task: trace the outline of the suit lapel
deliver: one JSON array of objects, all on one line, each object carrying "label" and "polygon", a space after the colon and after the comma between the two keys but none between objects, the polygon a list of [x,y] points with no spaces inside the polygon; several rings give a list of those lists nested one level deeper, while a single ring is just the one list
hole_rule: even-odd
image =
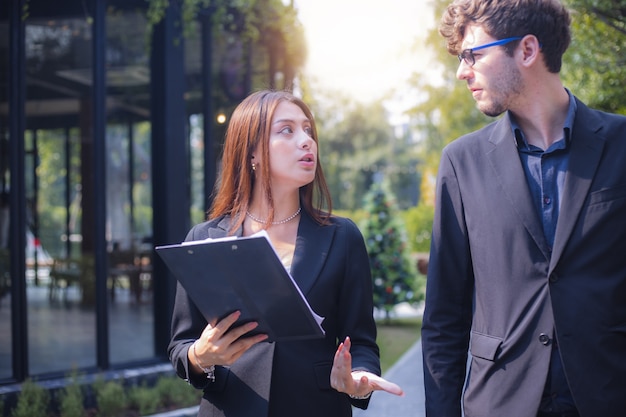
[{"label": "suit lapel", "polygon": [[577,100],[578,109],[574,123],[571,144],[569,164],[565,180],[561,205],[555,235],[555,239],[550,268],[551,271],[556,265],[565,248],[567,242],[573,230],[601,159],[605,141],[599,133],[602,127],[599,122],[584,104]]},{"label": "suit lapel", "polygon": [[542,225],[535,210],[524,171],[522,166],[509,119],[507,115],[498,122],[489,140],[493,147],[486,155],[494,172],[495,179],[500,183],[503,193],[509,201],[513,210],[518,214],[522,223],[537,245],[549,259],[549,249],[543,233]]},{"label": "suit lapel", "polygon": [[314,222],[304,211],[298,228],[298,232],[292,267],[291,274],[303,293],[306,294],[312,287],[315,281],[320,274],[328,255],[336,228],[336,226],[321,226]]},{"label": "suit lapel", "polygon": [[[224,216],[218,223],[216,226],[208,229],[208,237],[213,239],[225,237],[228,235],[228,231],[231,225],[231,216]],[[240,228],[235,231],[234,235],[240,237],[242,236],[243,230],[241,226]]]}]

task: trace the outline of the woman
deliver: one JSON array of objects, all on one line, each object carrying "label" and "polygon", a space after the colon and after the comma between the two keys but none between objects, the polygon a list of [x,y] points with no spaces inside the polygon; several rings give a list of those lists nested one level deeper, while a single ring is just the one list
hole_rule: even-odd
[{"label": "woman", "polygon": [[[307,105],[288,92],[260,91],[250,95],[233,112],[225,140],[221,178],[208,221],[195,226],[188,234],[187,241],[228,236],[248,236],[265,229],[281,260],[298,284],[313,310],[323,318],[324,339],[268,343],[264,334],[241,337],[256,327],[256,322],[234,327],[240,312],[235,312],[216,323],[207,323],[182,287],[178,285],[172,323],[172,338],[169,348],[170,358],[179,376],[204,392],[198,416],[261,417],[351,416],[353,405],[366,409],[372,391],[381,389],[402,396],[400,387],[381,378],[373,308],[369,262],[361,233],[351,220],[330,216],[330,198],[317,152],[318,141],[313,116]],[[321,211],[325,204],[329,212]]]}]

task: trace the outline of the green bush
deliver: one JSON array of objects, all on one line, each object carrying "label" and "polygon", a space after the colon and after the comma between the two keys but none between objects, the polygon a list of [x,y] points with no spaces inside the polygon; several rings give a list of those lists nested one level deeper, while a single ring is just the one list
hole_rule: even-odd
[{"label": "green bush", "polygon": [[84,413],[84,399],[81,387],[77,382],[78,375],[75,372],[70,377],[70,381],[66,387],[62,391],[60,395],[60,406],[59,404],[60,417],[82,417]]},{"label": "green bush", "polygon": [[23,382],[16,406],[13,410],[11,414],[12,417],[43,417],[48,415],[48,410],[50,399],[48,391],[44,388],[38,385],[28,378],[27,380]]},{"label": "green bush", "polygon": [[[86,416],[101,417],[114,417],[134,415],[148,415],[171,409],[189,407],[199,404],[202,393],[178,377],[171,375],[160,376],[152,386],[145,382],[126,390],[122,380],[105,381],[100,375],[94,382],[92,387],[96,402],[95,409],[84,409],[85,393],[76,373],[71,373],[66,387],[58,391],[54,402],[58,405],[58,414],[54,413],[54,417],[82,417]],[[15,407],[7,412],[9,417],[42,417],[51,416],[50,410],[52,399],[49,391],[27,379],[22,385]],[[3,412],[6,399],[0,395],[0,416]]]},{"label": "green bush", "polygon": [[113,380],[106,382],[102,380],[97,380],[94,384],[94,389],[96,393],[97,411],[97,417],[114,417],[122,412],[126,408],[128,403],[126,394],[122,383]]},{"label": "green bush", "polygon": [[160,405],[160,399],[157,391],[143,384],[144,385],[133,387],[129,392],[129,406],[138,410],[140,415],[154,414],[158,409]]},{"label": "green bush", "polygon": [[157,395],[161,402],[161,406],[168,407],[174,405],[182,407],[197,405],[200,401],[201,393],[193,387],[184,381],[176,377],[160,377],[156,384],[155,388]]},{"label": "green bush", "polygon": [[60,400],[60,417],[82,417],[84,413],[83,397],[81,389],[79,386],[72,386],[66,388],[63,393]]}]

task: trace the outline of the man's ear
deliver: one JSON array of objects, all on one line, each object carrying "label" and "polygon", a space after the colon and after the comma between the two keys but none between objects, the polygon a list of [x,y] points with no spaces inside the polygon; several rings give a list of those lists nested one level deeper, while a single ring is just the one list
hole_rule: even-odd
[{"label": "man's ear", "polygon": [[535,35],[526,35],[521,39],[518,47],[519,51],[518,53],[521,54],[521,61],[522,65],[526,66],[530,66],[534,64],[540,57],[541,49],[541,45]]}]

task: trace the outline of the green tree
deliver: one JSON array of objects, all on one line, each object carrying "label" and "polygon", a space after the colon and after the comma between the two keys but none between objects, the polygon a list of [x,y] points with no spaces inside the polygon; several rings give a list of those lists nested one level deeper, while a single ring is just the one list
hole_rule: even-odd
[{"label": "green tree", "polygon": [[[216,34],[215,39],[223,48],[232,51],[236,48],[232,35],[236,34],[235,41],[247,45],[247,57],[253,64],[254,68],[251,75],[253,79],[252,84],[272,88],[281,88],[292,89],[294,80],[305,62],[307,50],[304,29],[297,16],[297,12],[292,3],[286,4],[281,0],[182,0],[179,20],[183,28],[183,35],[187,37],[199,32],[197,19],[201,16],[209,16]],[[172,0],[148,0],[146,37],[150,38],[154,26],[162,20]],[[278,73],[282,79],[282,85],[276,86]]]},{"label": "green tree", "polygon": [[[455,73],[458,67],[458,60],[447,52],[436,24],[428,33],[424,39],[416,39],[421,44],[432,45],[433,55],[432,66],[442,74],[441,81],[435,84],[422,74],[416,72],[408,83],[410,88],[416,91],[422,99],[407,111],[410,118],[410,128],[418,139],[414,146],[419,162],[419,175],[422,181],[420,198],[427,198],[425,210],[432,210],[434,187],[434,177],[437,173],[440,156],[443,147],[462,135],[477,129],[493,120],[480,112],[476,106],[464,83],[456,79]],[[445,8],[451,0],[432,0],[433,19],[438,23]],[[425,203],[420,200],[420,205]]]},{"label": "green tree", "polygon": [[309,99],[316,118],[320,143],[320,156],[333,200],[333,207],[345,210],[355,210],[361,206],[362,198],[377,176],[383,176],[390,184],[396,195],[403,195],[402,206],[407,207],[415,203],[415,196],[408,191],[418,189],[418,177],[415,167],[419,162],[412,145],[406,137],[397,137],[388,119],[389,114],[382,100],[369,103],[357,103],[337,93],[318,90],[314,98]]},{"label": "green tree", "polygon": [[354,209],[359,207],[363,195],[367,190],[373,180],[373,173],[389,155],[388,146],[392,131],[385,117],[385,112],[381,103],[367,104],[356,103],[340,96],[339,100],[324,100],[315,108],[316,118],[319,122],[320,154],[325,167],[334,206],[343,209]]},{"label": "green tree", "polygon": [[[440,84],[434,85],[429,83],[429,78],[416,72],[410,81],[411,88],[421,92],[424,99],[409,110],[411,116],[411,124],[422,141],[421,149],[428,164],[433,162],[427,155],[434,153],[438,156],[444,146],[460,136],[485,124],[493,119],[484,115],[477,109],[474,101],[468,92],[465,84],[457,79],[455,75],[459,63],[456,57],[450,55],[446,49],[438,30],[438,24],[426,35],[425,44],[433,46],[434,58],[432,64],[440,70],[442,75],[442,80]],[[432,0],[433,20],[439,21],[450,0]]]},{"label": "green tree", "polygon": [[385,312],[387,320],[390,319],[390,313],[394,306],[402,302],[413,302],[421,299],[421,294],[416,293],[418,277],[413,263],[409,255],[402,222],[393,200],[393,196],[386,186],[379,182],[374,182],[365,197],[365,209],[367,214],[362,226],[368,252],[372,274],[374,297],[374,305]]},{"label": "green tree", "polygon": [[565,85],[573,88],[573,92],[590,106],[611,112],[626,114],[626,97],[623,93],[623,87],[626,83],[626,56],[624,52],[626,48],[626,0],[565,0],[572,11],[572,44],[564,56],[564,63],[562,73]]}]

